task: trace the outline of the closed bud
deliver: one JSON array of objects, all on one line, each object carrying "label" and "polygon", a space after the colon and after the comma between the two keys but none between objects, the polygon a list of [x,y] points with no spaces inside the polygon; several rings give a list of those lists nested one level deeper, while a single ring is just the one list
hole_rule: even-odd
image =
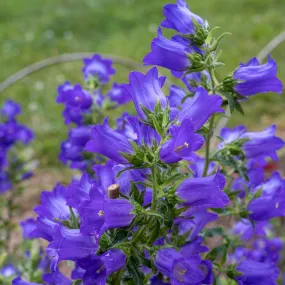
[{"label": "closed bud", "polygon": [[234,88],[234,86],[237,82],[238,81],[234,80],[232,76],[227,76],[223,81],[223,87],[224,91],[229,92],[234,92],[233,86]]},{"label": "closed bud", "polygon": [[191,63],[191,65],[188,69],[188,71],[189,73],[194,72],[198,72],[202,71],[206,69],[206,65],[204,61],[203,60],[202,55],[198,54],[200,53],[196,53],[190,54],[191,53],[186,53],[186,54],[188,58]]}]

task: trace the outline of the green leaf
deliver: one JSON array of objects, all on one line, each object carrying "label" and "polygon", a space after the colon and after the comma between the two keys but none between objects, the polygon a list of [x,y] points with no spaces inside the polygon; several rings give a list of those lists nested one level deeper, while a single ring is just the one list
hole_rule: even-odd
[{"label": "green leaf", "polygon": [[130,256],[127,262],[127,263],[126,267],[131,278],[132,279],[128,280],[129,283],[127,284],[140,285],[144,285],[144,275],[139,268],[140,264],[139,263],[134,257],[135,256]]},{"label": "green leaf", "polygon": [[228,244],[223,244],[219,246],[215,248],[214,248],[206,255],[206,259],[213,260],[211,261],[215,261],[219,258],[221,258],[221,262],[225,262],[226,256],[227,256]]},{"label": "green leaf", "polygon": [[240,103],[236,101],[235,103],[235,107],[237,111],[243,115],[245,115],[242,107],[241,107]]},{"label": "green leaf", "polygon": [[143,204],[144,200],[145,191],[140,192],[137,187],[135,183],[134,184],[132,180],[131,182],[130,180],[131,186],[130,196],[133,200],[141,205]]},{"label": "green leaf", "polygon": [[159,219],[158,219],[154,217],[155,218],[152,218],[151,224],[149,228],[149,232],[151,233],[148,239],[147,243],[148,245],[152,245],[154,242],[159,236],[161,227],[161,223],[160,223]]}]

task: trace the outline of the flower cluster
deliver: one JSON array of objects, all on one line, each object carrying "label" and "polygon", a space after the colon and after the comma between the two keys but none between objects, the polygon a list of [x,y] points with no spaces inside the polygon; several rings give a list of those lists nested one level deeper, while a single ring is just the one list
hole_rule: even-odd
[{"label": "flower cluster", "polygon": [[[41,204],[34,209],[38,217],[33,231],[28,234],[30,238],[44,238],[48,243],[46,251],[51,260],[51,273],[43,276],[43,281],[49,284],[148,284],[199,285],[208,284],[275,285],[279,277],[278,262],[283,259],[281,252],[283,241],[275,237],[276,227],[285,215],[285,182],[277,172],[266,178],[263,171],[268,159],[278,160],[276,152],[284,146],[283,140],[275,135],[277,129],[273,126],[261,132],[248,132],[242,125],[233,129],[223,128],[219,137],[220,143],[214,149],[210,148],[215,126],[224,112],[224,107],[242,112],[241,104],[247,96],[270,91],[280,93],[284,87],[276,76],[276,64],[270,56],[267,63],[261,66],[255,58],[242,65],[219,82],[215,75],[216,69],[223,64],[218,61],[218,46],[225,34],[215,39],[209,25],[205,20],[191,12],[184,0],[178,0],[176,4],[169,4],[164,7],[165,20],[160,25],[157,38],[153,40],[151,51],[144,59],[144,64],[161,66],[168,69],[186,85],[187,91],[175,85],[171,86],[170,94],[166,94],[165,77],[159,75],[157,67],[152,67],[145,74],[135,70],[129,74],[129,84],[116,85],[108,94],[118,99],[118,91],[127,96],[120,103],[131,99],[136,110],[136,115],[123,114],[117,121],[117,126],[112,129],[107,117],[101,125],[89,120],[96,111],[93,102],[100,105],[101,85],[106,83],[114,72],[109,61],[103,60],[97,55],[85,61],[84,77],[90,89],[86,91],[79,85],[72,87],[68,82],[59,88],[58,102],[66,104],[64,114],[67,123],[74,123],[77,128],[71,129],[63,157],[73,162],[75,167],[85,171],[80,180],[73,180],[69,186],[57,184],[52,192],[44,191],[41,195]],[[68,278],[59,271],[61,261],[70,261],[75,267]],[[162,28],[171,29],[178,33],[169,40],[162,36]],[[231,217],[231,223],[226,227],[221,225],[224,216]],[[87,166],[82,149],[92,157]],[[96,155],[102,159],[95,161]],[[202,149],[206,150],[202,158]]]},{"label": "flower cluster", "polygon": [[15,151],[15,146],[20,143],[27,145],[32,140],[34,136],[32,131],[28,128],[17,121],[17,116],[21,113],[21,109],[20,105],[15,102],[11,100],[7,100],[0,111],[0,179],[0,193],[4,193],[12,189],[13,185],[18,183],[23,180],[28,178],[31,176],[31,172],[27,171],[24,166],[24,162]]},{"label": "flower cluster", "polygon": [[[111,108],[115,108],[122,104],[128,103],[130,99],[128,95],[117,83],[113,83],[112,88],[104,96],[103,89],[109,82],[111,76],[115,74],[115,70],[112,66],[112,60],[102,58],[98,54],[90,58],[83,59],[84,65],[82,70],[84,77],[86,88],[82,87],[79,83],[73,86],[68,82],[58,87],[58,92],[57,103],[65,105],[63,113],[65,122],[69,127],[68,139],[61,144],[61,151],[59,157],[60,161],[65,164],[69,163],[71,169],[89,170],[96,161],[100,161],[100,157],[96,158],[84,151],[84,146],[90,139],[90,131],[92,126],[97,122],[102,120],[104,110]],[[71,127],[73,124],[74,128]]]}]

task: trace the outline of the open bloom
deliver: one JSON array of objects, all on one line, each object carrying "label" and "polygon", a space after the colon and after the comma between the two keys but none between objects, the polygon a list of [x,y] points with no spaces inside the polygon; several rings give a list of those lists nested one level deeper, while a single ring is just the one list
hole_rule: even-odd
[{"label": "open bloom", "polygon": [[238,282],[239,285],[277,285],[276,281],[278,277],[279,273],[279,271],[277,268],[276,264],[275,264],[271,262],[258,262],[250,260],[245,260],[240,262],[236,268],[236,270],[242,273],[243,275],[236,278]]},{"label": "open bloom", "polygon": [[181,159],[185,159],[193,162],[197,155],[193,152],[201,148],[204,142],[204,140],[202,136],[198,134],[194,133],[192,123],[190,119],[185,119],[180,126],[172,126],[170,130],[172,137],[169,141],[162,145],[160,152],[160,157],[164,162],[169,163],[174,163],[180,161]]},{"label": "open bloom", "polygon": [[194,26],[192,18],[196,18],[195,19],[201,26],[205,26],[205,21],[197,15],[191,12],[189,9],[185,0],[177,0],[177,4],[168,4],[164,6],[164,14],[166,18],[161,24],[162,27],[176,30],[178,32],[184,34],[194,34],[195,32],[195,26]]},{"label": "open bloom", "polygon": [[36,221],[36,229],[30,233],[29,238],[42,238],[52,242],[53,238],[53,234],[58,224],[63,220],[69,220],[70,216],[70,212],[69,208],[66,204],[66,189],[63,185],[57,184],[52,192],[46,191],[41,192],[41,200],[42,204],[35,207],[34,211],[39,215]]},{"label": "open bloom", "polygon": [[170,282],[174,285],[187,284],[193,284],[197,285],[206,284],[212,284],[207,281],[212,281],[210,277],[212,273],[211,272],[211,263],[203,263],[203,262],[198,254],[193,252],[191,248],[185,247],[179,252],[172,248],[166,248],[158,250],[155,259],[155,265],[159,272],[166,276],[170,278]]},{"label": "open bloom", "polygon": [[103,59],[99,54],[95,54],[90,58],[86,58],[83,60],[84,66],[82,70],[82,71],[84,75],[84,79],[86,80],[91,76],[97,77],[98,81],[99,80],[100,84],[106,84],[109,80],[111,75],[115,74],[115,70],[112,66],[113,63],[111,59]]},{"label": "open bloom", "polygon": [[190,206],[201,206],[211,208],[223,208],[229,203],[229,199],[227,195],[222,191],[225,186],[226,180],[223,175],[218,173],[214,175],[205,177],[191,178],[184,180],[178,188],[176,192],[179,198],[183,200],[185,205]]},{"label": "open bloom", "polygon": [[9,99],[7,99],[4,104],[1,110],[1,115],[5,116],[7,120],[12,120],[18,115],[21,113],[21,106],[17,103]]},{"label": "open bloom", "polygon": [[128,200],[119,198],[115,199],[109,199],[104,195],[95,187],[93,187],[90,192],[90,200],[83,202],[78,211],[80,212],[82,221],[80,228],[82,233],[89,235],[95,235],[99,237],[105,230],[113,228],[118,228],[128,226],[131,222],[134,217],[135,216],[131,213],[134,208],[132,204]]},{"label": "open bloom", "polygon": [[60,272],[59,271],[55,271],[55,272],[48,273],[44,275],[43,274],[42,280],[46,282],[47,285],[52,285],[56,284],[65,285],[71,285],[72,283],[73,282],[66,277]]},{"label": "open bloom", "polygon": [[186,119],[191,119],[194,130],[195,131],[199,130],[206,122],[210,117],[213,114],[217,112],[224,112],[221,106],[223,101],[221,97],[217,95],[209,95],[206,89],[202,87],[198,87],[196,90],[195,96],[191,99],[188,100],[184,103],[183,108],[180,112],[177,117],[178,121],[182,122],[182,121]]},{"label": "open bloom", "polygon": [[261,65],[260,64],[257,58],[253,58],[246,64],[240,64],[240,67],[235,71],[233,75],[233,79],[237,80],[238,82],[234,87],[235,91],[243,96],[248,96],[253,95],[259,93],[271,92],[282,93],[283,87],[282,83],[277,77],[277,66],[275,61],[268,55],[268,63]]},{"label": "open bloom", "polygon": [[160,27],[158,30],[158,37],[153,40],[151,46],[151,52],[144,57],[143,61],[145,65],[155,65],[167,68],[168,69],[181,72],[185,71],[190,65],[190,61],[188,58],[186,53],[190,53],[192,52],[191,48],[186,45],[188,44],[175,40],[177,38],[173,37],[171,41],[163,36]]},{"label": "open bloom", "polygon": [[103,125],[95,125],[92,129],[91,134],[93,139],[87,143],[85,148],[87,152],[91,152],[98,153],[107,157],[119,163],[125,164],[129,162],[119,152],[130,154],[134,153],[132,147],[128,139],[123,135],[111,129],[108,124],[108,117],[104,121]]},{"label": "open bloom", "polygon": [[167,100],[162,90],[162,88],[166,78],[161,76],[159,79],[158,71],[156,67],[149,70],[145,75],[139,72],[135,71],[131,72],[129,76],[129,83],[121,86],[126,89],[133,101],[138,114],[142,119],[146,119],[146,116],[142,110],[141,105],[142,105],[150,111],[154,111],[156,104],[160,104],[162,109],[165,109],[167,105]]},{"label": "open bloom", "polygon": [[78,261],[78,265],[85,270],[86,270],[82,278],[85,285],[91,285],[95,284],[100,285],[105,285],[107,277],[112,273],[119,270],[125,266],[126,260],[126,256],[121,250],[117,249],[112,249],[107,251],[103,254],[98,256],[94,255],[91,255]]}]

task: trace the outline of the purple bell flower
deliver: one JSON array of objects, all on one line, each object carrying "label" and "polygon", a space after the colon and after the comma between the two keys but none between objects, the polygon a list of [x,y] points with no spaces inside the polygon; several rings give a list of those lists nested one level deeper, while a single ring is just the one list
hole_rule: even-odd
[{"label": "purple bell flower", "polygon": [[209,95],[206,89],[202,87],[197,87],[195,95],[192,99],[186,101],[181,111],[177,117],[178,121],[182,122],[186,119],[191,119],[194,130],[195,131],[199,130],[214,113],[219,112],[225,112],[220,108],[223,101],[221,97],[217,95]]},{"label": "purple bell flower", "polygon": [[111,90],[107,93],[107,95],[110,99],[112,101],[119,105],[122,105],[127,103],[131,101],[131,98],[129,93],[123,88],[118,85],[118,83],[114,83]]},{"label": "purple bell flower", "polygon": [[166,276],[170,278],[170,282],[172,285],[189,284],[202,284],[203,280],[208,277],[208,274],[205,274],[201,268],[200,269],[201,263],[201,259],[199,255],[193,255],[189,254],[186,250],[179,252],[172,248],[165,248],[157,251],[154,263],[159,272]]},{"label": "purple bell flower", "polygon": [[36,229],[29,234],[30,238],[42,238],[51,241],[53,240],[52,236],[59,223],[63,220],[70,220],[70,212],[69,208],[66,204],[66,188],[58,183],[53,190],[53,192],[45,191],[41,192],[41,200],[42,204],[35,207],[34,211],[39,215],[36,222]]},{"label": "purple bell flower", "polygon": [[257,58],[253,58],[246,64],[241,64],[239,68],[235,71],[233,75],[233,79],[237,80],[238,82],[234,87],[235,91],[243,96],[248,96],[253,95],[259,93],[271,92],[282,93],[283,85],[281,81],[276,77],[277,73],[277,66],[275,61],[268,55],[268,63],[261,65],[260,64]]},{"label": "purple bell flower", "polygon": [[175,30],[179,33],[186,34],[194,34],[195,32],[195,27],[192,18],[196,18],[195,19],[201,26],[205,26],[205,21],[197,15],[191,12],[189,9],[185,0],[177,0],[177,4],[168,4],[164,6],[164,14],[166,18],[161,24],[162,27]]},{"label": "purple bell flower", "polygon": [[245,261],[242,261],[237,265],[236,270],[242,273],[243,275],[239,277],[236,278],[238,282],[239,285],[277,285],[276,281],[278,277],[279,273],[279,271],[275,263],[265,263],[248,260],[243,260]]},{"label": "purple bell flower", "polygon": [[249,220],[244,219],[235,224],[234,229],[234,233],[235,235],[239,235],[242,240],[248,241],[257,236],[260,237],[265,237],[270,229],[270,224],[266,221],[257,222],[253,225]]},{"label": "purple bell flower", "polygon": [[82,233],[89,235],[95,235],[99,237],[102,233],[108,229],[124,227],[129,225],[134,217],[135,216],[131,213],[134,208],[132,204],[128,200],[119,198],[115,199],[109,199],[104,195],[95,187],[90,191],[90,200],[83,203],[79,210],[81,214],[82,223],[80,228]]},{"label": "purple bell flower", "polygon": [[163,37],[161,29],[159,27],[158,32],[158,37],[153,40],[151,46],[151,52],[144,57],[143,61],[145,65],[155,65],[159,66],[175,71],[182,72],[186,71],[189,66],[190,68],[190,61],[187,56],[187,53],[192,53],[192,49],[185,43],[181,43],[180,41],[177,41],[175,37],[170,40],[164,37]]},{"label": "purple bell flower", "polygon": [[53,236],[53,240],[48,246],[46,250],[47,254],[52,258],[51,267],[52,271],[57,271],[58,263],[62,260],[67,260],[76,261],[89,255],[89,254],[93,254],[97,252],[98,248],[98,239],[94,236],[86,236],[81,233],[79,229],[70,229],[60,225],[56,225],[54,231]]},{"label": "purple bell flower", "polygon": [[154,112],[155,107],[157,103],[160,103],[162,109],[164,110],[167,105],[167,99],[162,90],[166,77],[159,77],[158,71],[156,67],[152,67],[145,75],[139,72],[135,71],[131,72],[129,76],[129,84],[121,85],[130,95],[134,103],[137,112],[140,118],[145,119],[147,118],[142,109],[141,106],[142,105],[150,111]]},{"label": "purple bell flower", "polygon": [[84,75],[84,79],[87,80],[90,76],[94,76],[98,78],[100,82],[100,84],[106,84],[110,80],[110,76],[115,74],[115,70],[112,66],[113,63],[111,59],[103,59],[99,54],[95,54],[90,58],[86,58],[83,60],[84,66],[82,70],[82,71]]},{"label": "purple bell flower", "polygon": [[254,158],[266,157],[268,156],[272,158],[274,160],[278,160],[278,155],[277,157],[276,151],[280,149],[284,146],[284,141],[280,138],[275,136],[276,129],[276,125],[272,125],[272,126],[268,128],[261,132],[249,132],[245,133],[240,137],[243,138],[250,139],[243,145],[243,149],[246,155],[249,159]]},{"label": "purple bell flower", "polygon": [[4,104],[1,110],[1,114],[6,117],[7,121],[14,120],[17,115],[21,114],[21,106],[17,103],[9,99],[7,99]]},{"label": "purple bell flower", "polygon": [[160,156],[161,160],[167,163],[175,163],[183,159],[190,161],[194,161],[197,157],[194,152],[200,149],[204,142],[203,136],[195,133],[193,129],[192,122],[190,119],[185,119],[180,126],[172,126],[170,130],[172,137],[169,141],[162,145],[160,152]]},{"label": "purple bell flower", "polygon": [[8,191],[9,190],[11,190],[13,186],[8,173],[4,171],[1,171],[0,174],[0,193],[4,193]]},{"label": "purple bell flower", "polygon": [[78,260],[78,265],[82,268],[86,270],[83,276],[84,285],[91,285],[95,284],[100,285],[105,285],[107,277],[112,273],[117,271],[124,267],[126,262],[126,256],[121,250],[117,249],[112,249],[99,256],[94,255]]},{"label": "purple bell flower", "polygon": [[[128,139],[123,135],[111,129],[108,124],[108,119],[107,117],[102,125],[95,125],[92,129],[91,134],[93,139],[87,143],[85,147],[86,151],[91,152],[98,153],[107,157],[119,163],[125,164],[129,162],[119,152],[130,154],[134,153],[132,147]],[[111,147],[105,147],[107,146],[113,146]]]},{"label": "purple bell flower", "polygon": [[42,276],[43,281],[46,282],[47,285],[52,285],[56,284],[65,285],[71,285],[72,283],[73,282],[66,277],[60,272],[58,271],[54,271],[56,272],[48,273]]},{"label": "purple bell flower", "polygon": [[223,208],[229,203],[229,199],[227,195],[222,191],[225,186],[226,182],[225,177],[221,174],[217,173],[217,174],[210,176],[198,178],[189,178],[184,180],[177,189],[176,193],[180,199],[182,199],[184,204],[188,206],[201,206],[209,208]]},{"label": "purple bell flower", "polygon": [[175,85],[173,85],[170,87],[170,91],[168,99],[170,107],[170,119],[173,120],[174,120],[180,111],[183,107],[185,103],[183,100],[185,97],[185,101],[191,100],[190,98],[186,98],[185,90]]}]

